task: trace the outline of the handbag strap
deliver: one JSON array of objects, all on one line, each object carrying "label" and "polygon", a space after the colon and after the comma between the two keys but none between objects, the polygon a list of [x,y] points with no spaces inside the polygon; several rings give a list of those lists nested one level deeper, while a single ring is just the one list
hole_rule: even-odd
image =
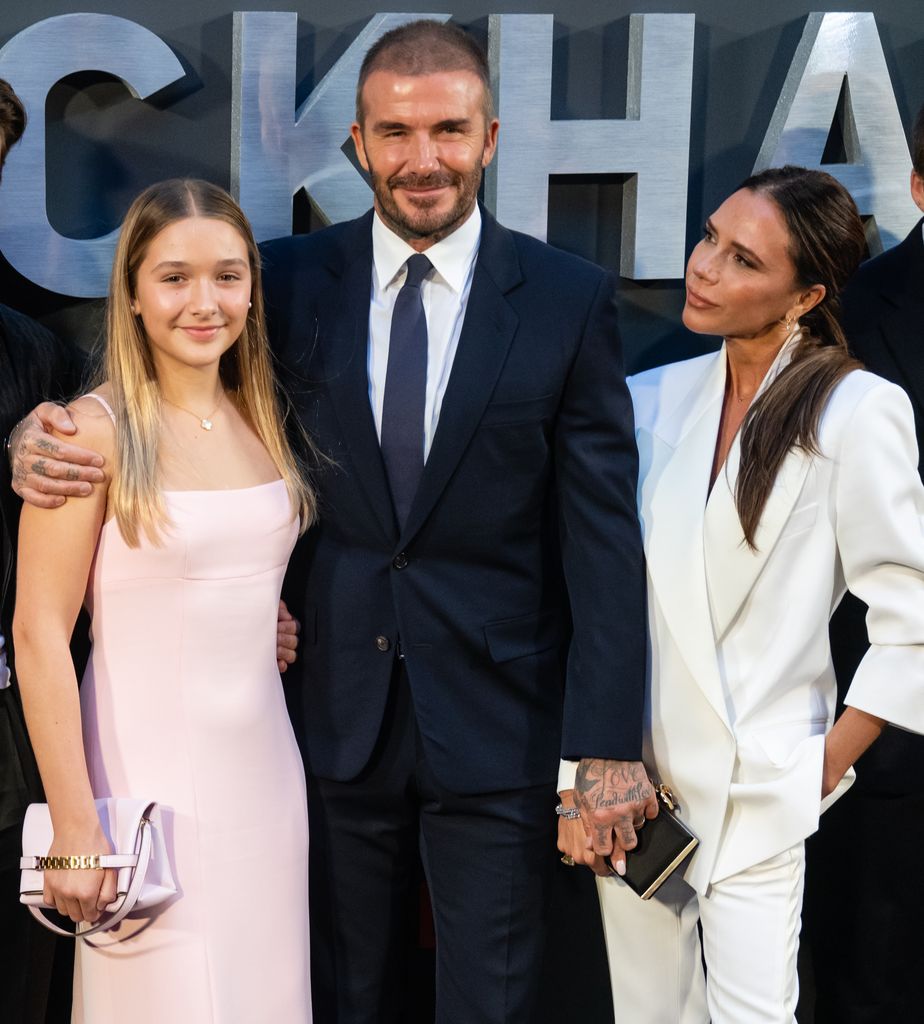
[{"label": "handbag strap", "polygon": [[138,855],[128,858],[117,855],[110,855],[100,859],[119,860],[129,859],[135,861],[134,868],[128,890],[121,905],[117,911],[88,928],[71,932],[56,925],[48,918],[42,908],[30,905],[29,910],[33,917],[46,928],[59,935],[70,938],[83,938],[115,927],[131,912],[138,900],[144,883],[152,851],[152,839],[148,819],[142,819],[139,827],[140,843]]}]

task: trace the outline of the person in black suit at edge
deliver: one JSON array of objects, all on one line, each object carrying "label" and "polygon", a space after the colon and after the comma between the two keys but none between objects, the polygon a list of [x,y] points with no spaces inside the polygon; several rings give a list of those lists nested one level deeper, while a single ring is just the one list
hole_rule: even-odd
[{"label": "person in black suit at edge", "polygon": [[[399,1022],[406,1002],[403,923],[419,847],[431,893],[437,940],[437,1020],[443,1024],[531,1021],[540,976],[548,886],[555,855],[555,783],[560,755],[581,761],[576,793],[597,855],[633,848],[636,828],[658,810],[640,758],[646,646],[643,566],[635,503],[637,463],[631,408],[624,381],[612,275],[591,264],[501,226],[476,202],[482,173],[494,154],[498,131],[483,51],[461,28],[424,20],[395,29],[370,48],[360,73],[352,141],[374,188],[374,212],[309,235],[280,239],[263,246],[270,327],[291,401],[322,454],[315,473],[321,517],[289,575],[287,597],[303,618],[299,722],[311,781],[312,845],[324,847],[334,935],[315,934],[312,943],[333,942],[339,1024]],[[30,424],[22,443],[29,452],[40,435]]]},{"label": "person in black suit at edge", "polygon": [[[4,458],[0,472],[5,478],[0,485],[0,542],[2,549],[0,608],[0,962],[3,980],[0,984],[0,1020],[7,1024],[38,1024],[45,1020],[55,946],[54,935],[36,926],[18,901],[22,819],[29,801],[42,799],[40,780],[25,730],[16,679],[11,634],[19,503],[9,486],[9,468]],[[83,360],[78,350],[59,341],[50,331],[9,307],[0,305],[0,433],[7,437],[19,419],[42,398],[51,395],[63,396],[77,389]],[[26,124],[25,110],[8,83],[0,79],[0,170],[10,148],[20,139]]]},{"label": "person in black suit at edge", "polygon": [[[820,830],[808,845],[806,889],[807,929],[816,989],[815,1024],[903,1024],[924,1020],[924,992],[921,987],[924,953],[921,929],[924,918],[924,877],[919,866],[924,843],[924,738],[887,726],[878,743],[857,762],[857,783],[822,819]],[[924,218],[900,244],[863,264],[847,287],[843,298],[844,324],[851,349],[868,369],[904,387],[914,407],[921,473],[924,477]],[[831,621],[831,640],[840,693],[844,694],[868,645],[865,623],[866,606],[848,594]],[[920,108],[912,130],[911,196],[924,212],[924,107]],[[856,821],[866,823],[858,842]]]}]

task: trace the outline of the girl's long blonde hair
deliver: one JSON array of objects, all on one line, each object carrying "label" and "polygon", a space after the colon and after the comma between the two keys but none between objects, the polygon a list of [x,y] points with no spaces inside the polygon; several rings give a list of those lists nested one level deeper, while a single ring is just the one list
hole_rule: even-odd
[{"label": "girl's long blonde hair", "polygon": [[233,226],[246,243],[252,280],[251,304],[241,336],[221,357],[219,370],[222,386],[234,393],[237,406],[253,428],[287,486],[292,505],[298,511],[302,532],[313,522],[316,514],[316,498],[285,433],[285,422],[292,414],[286,403],[285,415],[274,377],[265,321],[259,252],[248,221],[234,199],[220,187],[199,179],[170,179],[147,188],[132,204],[123,223],[113,263],[106,319],[106,345],[103,377],[109,381],[117,427],[115,472],[109,498],[122,535],[130,546],[139,546],[141,530],[155,543],[168,520],[158,481],[158,456],[162,398],[150,347],[141,320],[131,311],[138,270],[155,235],[172,223],[193,216],[217,219]]}]

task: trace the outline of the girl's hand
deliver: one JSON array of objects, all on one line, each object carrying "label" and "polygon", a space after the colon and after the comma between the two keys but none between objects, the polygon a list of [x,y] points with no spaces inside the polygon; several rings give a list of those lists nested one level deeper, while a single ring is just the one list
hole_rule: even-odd
[{"label": "girl's hand", "polygon": [[[44,875],[44,901],[47,906],[55,908],[61,915],[69,918],[76,923],[85,922],[92,924],[98,920],[102,910],[116,899],[117,872],[113,869],[80,869],[76,870],[45,870]],[[98,824],[93,828],[56,831],[48,856],[105,855],[112,853],[110,845]]]}]

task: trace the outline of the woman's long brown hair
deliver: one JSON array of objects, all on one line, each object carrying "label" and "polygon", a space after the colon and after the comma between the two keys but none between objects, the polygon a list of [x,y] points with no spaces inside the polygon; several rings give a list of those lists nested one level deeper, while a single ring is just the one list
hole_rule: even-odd
[{"label": "woman's long brown hair", "polygon": [[862,365],[850,355],[840,320],[840,293],[865,253],[865,234],[855,203],[845,188],[833,177],[821,171],[787,166],[768,169],[745,180],[740,187],[768,197],[780,210],[789,232],[789,253],[794,266],[797,286],[807,288],[820,283],[825,289],[824,299],[800,318],[801,335],[789,364],[750,407],[741,428],[741,456],[735,499],[746,543],[754,550],[757,528],[784,457],[794,448],[818,455],[818,426],[828,398],[840,379]]}]

